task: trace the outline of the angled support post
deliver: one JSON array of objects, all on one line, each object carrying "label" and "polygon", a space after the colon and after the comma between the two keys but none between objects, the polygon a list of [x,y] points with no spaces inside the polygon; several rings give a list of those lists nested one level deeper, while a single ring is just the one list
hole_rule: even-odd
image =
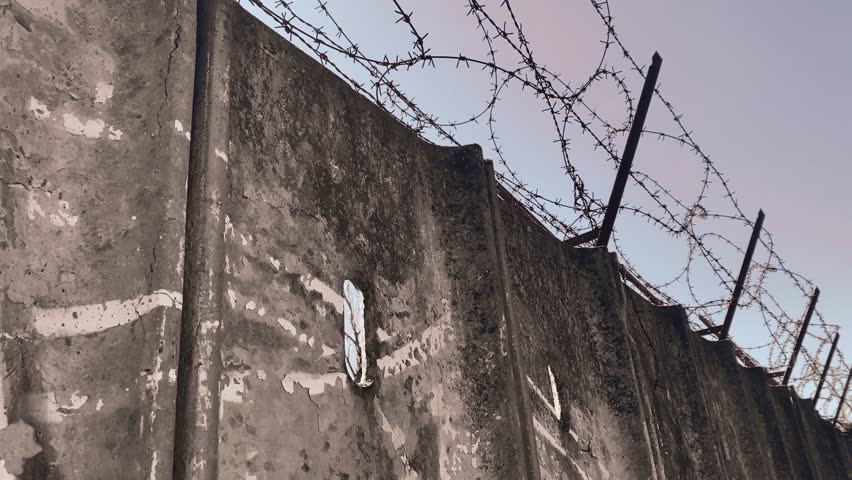
[{"label": "angled support post", "polygon": [[588,231],[574,237],[563,240],[563,244],[568,246],[575,247],[594,240],[599,236],[600,230],[598,227]]},{"label": "angled support post", "polygon": [[844,389],[839,402],[835,416],[833,420],[833,426],[836,426],[843,409],[847,393],[849,388],[850,382],[852,379],[852,369],[850,369],[849,375],[846,382]]},{"label": "angled support post", "polygon": [[806,333],[820,293],[819,288],[816,288],[810,300],[810,302],[793,351],[790,360],[790,362],[784,376],[782,384],[787,385],[793,370]]},{"label": "angled support post", "polygon": [[830,368],[834,353],[836,349],[839,339],[839,333],[837,333],[834,339],[831,347],[822,373],[817,387],[815,392],[814,399],[814,406],[815,408],[819,399],[822,387],[823,387],[825,379]]},{"label": "angled support post", "polygon": [[757,219],[755,223],[737,280],[721,331],[719,335],[719,340],[724,340],[728,337],[731,326],[744,286],[752,260],[755,248],[761,232],[765,215],[761,208],[759,211]]},{"label": "angled support post", "polygon": [[597,247],[604,247],[608,245],[630,172],[637,147],[642,132],[661,66],[663,60],[656,51],[652,58],[652,63],[649,68],[637,107],[636,112],[622,157],[608,204],[606,208],[603,222],[596,243]]}]

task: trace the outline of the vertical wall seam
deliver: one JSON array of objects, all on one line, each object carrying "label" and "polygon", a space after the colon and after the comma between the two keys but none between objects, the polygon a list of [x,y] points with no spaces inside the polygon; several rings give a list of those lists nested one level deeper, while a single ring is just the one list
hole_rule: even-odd
[{"label": "vertical wall seam", "polygon": [[228,57],[225,24],[221,0],[198,0],[194,87],[192,105],[190,153],[187,189],[183,300],[179,343],[173,474],[173,479],[214,480],[218,474],[219,379],[221,371],[220,330],[222,325],[224,268],[224,220],[223,200],[227,193],[227,164],[216,157],[217,142],[228,138],[228,112],[223,106],[214,104],[220,89],[227,89],[225,72]]},{"label": "vertical wall seam", "polygon": [[533,428],[533,418],[530,402],[529,389],[525,379],[520,351],[516,343],[520,334],[520,330],[512,310],[509,295],[511,285],[508,273],[505,244],[505,238],[497,192],[494,168],[492,161],[485,161],[485,170],[488,199],[488,208],[490,212],[498,278],[498,303],[502,308],[505,319],[508,355],[514,388],[517,393],[515,396],[520,426],[524,467],[528,480],[539,480],[540,473],[537,444]]}]

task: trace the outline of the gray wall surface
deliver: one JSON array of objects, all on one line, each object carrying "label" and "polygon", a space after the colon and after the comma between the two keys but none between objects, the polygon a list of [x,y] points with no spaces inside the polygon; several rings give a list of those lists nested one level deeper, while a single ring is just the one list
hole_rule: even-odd
[{"label": "gray wall surface", "polygon": [[[0,479],[441,479],[681,479],[850,478],[849,435],[834,429],[788,387],[770,387],[764,369],[740,367],[728,342],[711,342],[691,333],[682,307],[655,307],[622,283],[613,253],[566,246],[541,226],[494,181],[493,170],[477,146],[452,148],[430,145],[352,89],[347,84],[230,1],[164,2],[0,0],[0,373]],[[363,295],[365,372],[360,386],[347,375],[343,311],[351,308],[342,287],[348,279]]]}]

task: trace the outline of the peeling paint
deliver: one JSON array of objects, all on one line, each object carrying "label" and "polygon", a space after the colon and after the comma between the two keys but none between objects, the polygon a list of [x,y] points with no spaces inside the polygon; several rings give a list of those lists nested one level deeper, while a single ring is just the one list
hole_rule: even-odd
[{"label": "peeling paint", "polygon": [[228,158],[226,154],[217,148],[214,149],[215,155],[215,156],[221,159],[227,164],[228,162]]},{"label": "peeling paint", "polygon": [[36,119],[41,120],[48,119],[51,115],[51,111],[48,109],[46,104],[42,102],[31,96],[29,102],[28,108],[32,112]]},{"label": "peeling paint", "polygon": [[63,123],[66,131],[72,135],[79,136],[84,136],[88,138],[99,138],[101,134],[106,126],[103,120],[97,119],[84,122],[80,121],[76,116],[70,113],[65,113],[63,116]]},{"label": "peeling paint", "polygon": [[114,89],[114,85],[104,82],[97,82],[95,90],[95,103],[99,103],[103,104],[113,96]]},{"label": "peeling paint", "polygon": [[340,381],[344,387],[346,376],[342,373],[335,373],[317,374],[305,372],[293,372],[287,374],[281,381],[282,386],[287,393],[294,394],[294,388],[296,384],[300,385],[308,390],[308,392],[311,396],[323,394],[325,390],[326,386],[335,387],[335,389]]},{"label": "peeling paint", "polygon": [[34,428],[26,423],[18,421],[0,430],[0,475],[5,475],[5,478],[15,478],[10,475],[19,475],[23,474],[23,461],[36,455],[42,451],[42,447],[36,442]]},{"label": "peeling paint", "polygon": [[424,330],[420,339],[411,341],[387,355],[382,357],[377,360],[377,364],[380,370],[387,376],[397,374],[406,369],[420,364],[422,359],[435,355],[443,349],[447,340],[447,331],[448,327],[440,324],[436,324],[429,327]]},{"label": "peeling paint", "polygon": [[108,137],[110,140],[114,140],[117,141],[121,139],[123,135],[122,131],[118,129],[116,129],[112,126],[108,127],[109,132]]},{"label": "peeling paint", "polygon": [[98,332],[128,323],[137,319],[142,315],[159,307],[182,309],[182,295],[178,292],[163,290],[158,290],[150,294],[127,300],[113,300],[102,303],[47,309],[32,307],[33,328],[37,333],[46,337],[60,337],[89,334]]},{"label": "peeling paint", "polygon": [[280,261],[270,256],[269,259],[270,262],[276,271],[278,271],[280,268]]},{"label": "peeling paint", "polygon": [[296,328],[292,323],[285,319],[281,318],[277,318],[277,321],[279,325],[294,336],[294,337],[297,336],[297,332]]},{"label": "peeling paint", "polygon": [[329,286],[313,276],[306,274],[302,274],[299,278],[300,281],[307,290],[319,293],[325,301],[334,307],[338,314],[344,314],[344,298]]},{"label": "peeling paint", "polygon": [[68,410],[77,410],[83,406],[87,402],[89,397],[85,395],[77,395],[81,392],[75,390],[71,395],[67,403],[62,406],[63,409]]},{"label": "peeling paint", "polygon": [[412,469],[405,447],[405,433],[399,427],[395,427],[391,425],[378,403],[375,403],[375,409],[381,419],[381,425],[382,431],[389,435],[393,446],[399,455],[405,471],[407,480],[419,479],[417,472]]},{"label": "peeling paint", "polygon": [[[249,372],[238,372],[231,371],[223,373],[223,378],[222,382],[223,386],[220,391],[220,402],[243,403],[245,396],[245,386],[244,377],[246,377]],[[220,407],[220,416],[223,410]]]}]

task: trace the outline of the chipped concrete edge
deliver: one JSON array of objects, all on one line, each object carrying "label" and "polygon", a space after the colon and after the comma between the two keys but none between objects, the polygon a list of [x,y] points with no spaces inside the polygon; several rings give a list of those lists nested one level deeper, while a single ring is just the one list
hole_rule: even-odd
[{"label": "chipped concrete edge", "polygon": [[527,376],[524,372],[522,354],[516,342],[520,334],[520,327],[513,315],[509,295],[511,286],[506,259],[505,232],[503,227],[493,162],[483,160],[481,148],[466,147],[457,154],[477,156],[484,165],[483,171],[487,190],[486,207],[490,213],[491,233],[498,279],[498,309],[502,311],[503,317],[502,322],[506,330],[506,346],[509,356],[511,376],[509,380],[514,388],[508,392],[517,410],[519,432],[522,443],[520,463],[524,465],[522,472],[526,474],[527,480],[538,480],[541,476],[536,438],[533,429],[533,420],[529,388],[525,380]]}]

